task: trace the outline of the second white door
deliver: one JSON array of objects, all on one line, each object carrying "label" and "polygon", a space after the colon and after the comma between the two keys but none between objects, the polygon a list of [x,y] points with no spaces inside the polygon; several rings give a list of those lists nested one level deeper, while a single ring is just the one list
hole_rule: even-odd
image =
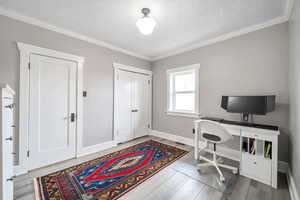
[{"label": "second white door", "polygon": [[121,70],[117,70],[115,86],[115,120],[114,124],[115,128],[115,140],[118,142],[122,142],[127,141],[131,139],[147,135],[150,127],[151,121],[151,76],[142,74],[125,71]]},{"label": "second white door", "polygon": [[75,157],[76,145],[76,94],[77,68],[77,64],[73,62],[60,59],[37,55],[30,55],[30,62],[31,66],[30,71],[30,93],[29,138],[29,169],[34,169]]}]

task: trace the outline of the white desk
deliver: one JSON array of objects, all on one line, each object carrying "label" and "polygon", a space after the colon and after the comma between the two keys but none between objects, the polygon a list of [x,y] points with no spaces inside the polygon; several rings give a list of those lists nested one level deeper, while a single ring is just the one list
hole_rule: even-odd
[{"label": "white desk", "polygon": [[[231,150],[227,148],[222,147],[221,151],[216,153],[222,157],[226,157],[238,161],[240,164],[239,170],[241,175],[248,177],[272,186],[272,187],[277,188],[277,179],[278,157],[278,136],[280,133],[279,129],[277,130],[272,130],[261,128],[257,128],[238,125],[227,124],[219,122],[230,134],[234,136],[238,136],[240,141],[240,146],[238,150]],[[199,138],[199,134],[201,130],[199,130],[198,124],[202,119],[194,121],[195,135],[194,139],[195,155],[195,159],[199,159],[199,152],[205,148],[207,144],[200,143]],[[254,141],[256,151],[255,155],[244,151],[242,145],[245,141],[249,143],[249,141]],[[271,142],[272,146],[272,158],[265,158],[264,154],[266,150],[265,145]],[[217,149],[221,149],[218,146]]]}]

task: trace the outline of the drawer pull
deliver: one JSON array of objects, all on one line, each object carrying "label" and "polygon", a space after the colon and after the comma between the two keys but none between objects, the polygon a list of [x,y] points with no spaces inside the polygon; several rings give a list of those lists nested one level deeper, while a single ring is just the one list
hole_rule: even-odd
[{"label": "drawer pull", "polygon": [[11,141],[13,140],[13,137],[9,137],[4,140]]},{"label": "drawer pull", "polygon": [[14,128],[17,126],[13,125],[10,127]]},{"label": "drawer pull", "polygon": [[16,152],[12,152],[12,155],[17,155],[17,153]]},{"label": "drawer pull", "polygon": [[257,163],[258,162],[254,162],[255,166]]},{"label": "drawer pull", "polygon": [[17,176],[13,176],[10,178],[5,180],[8,181],[13,181],[16,177]]}]

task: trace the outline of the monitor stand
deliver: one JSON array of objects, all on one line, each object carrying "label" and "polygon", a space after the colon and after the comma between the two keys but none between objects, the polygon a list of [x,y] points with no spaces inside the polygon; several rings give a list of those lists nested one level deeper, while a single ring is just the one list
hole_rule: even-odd
[{"label": "monitor stand", "polygon": [[254,122],[253,118],[253,114],[243,113],[241,113],[241,121],[246,123],[253,124]]}]

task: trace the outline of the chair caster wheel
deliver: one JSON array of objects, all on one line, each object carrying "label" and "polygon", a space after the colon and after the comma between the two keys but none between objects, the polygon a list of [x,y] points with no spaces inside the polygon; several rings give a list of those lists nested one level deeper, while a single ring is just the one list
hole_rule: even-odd
[{"label": "chair caster wheel", "polygon": [[220,180],[223,184],[225,181],[225,179],[223,176],[221,178],[220,176]]}]

